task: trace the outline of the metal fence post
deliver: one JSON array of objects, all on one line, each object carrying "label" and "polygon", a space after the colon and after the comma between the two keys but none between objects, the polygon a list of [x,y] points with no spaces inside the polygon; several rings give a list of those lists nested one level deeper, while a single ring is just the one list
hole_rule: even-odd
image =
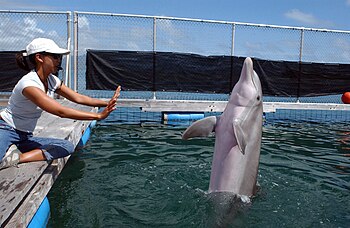
[{"label": "metal fence post", "polygon": [[73,64],[74,70],[74,82],[73,87],[74,91],[77,91],[77,86],[78,68],[77,66],[78,62],[78,13],[76,12],[75,11],[73,17],[74,17],[73,21],[74,25],[74,48],[73,46],[74,50],[74,66]]},{"label": "metal fence post", "polygon": [[231,56],[234,56],[234,52],[235,42],[234,44],[235,38],[235,23],[233,23],[232,26],[232,33],[231,48]]},{"label": "metal fence post", "polygon": [[235,37],[235,23],[232,23],[231,44],[230,62],[230,74],[229,83],[228,94],[232,93],[231,92],[231,88],[232,89],[234,85],[233,84],[233,63],[234,49],[235,43],[234,45]]},{"label": "metal fence post", "polygon": [[301,29],[300,39],[300,43],[299,58],[300,63],[302,60],[303,47],[304,41],[304,28]]},{"label": "metal fence post", "polygon": [[157,27],[156,26],[156,22],[157,18],[155,16],[153,19],[153,91],[154,89],[153,93],[153,97],[154,101],[156,98],[156,92],[155,92],[156,90],[155,86],[156,74],[156,39],[157,41],[156,36],[156,31]]},{"label": "metal fence post", "polygon": [[301,70],[302,56],[304,40],[304,28],[301,28],[300,33],[300,39],[299,56],[299,64],[298,81],[298,85],[297,98],[296,102],[299,103],[300,101],[300,90],[301,76],[301,72],[302,68]]},{"label": "metal fence post", "polygon": [[[66,85],[70,88],[71,88],[71,72],[70,55],[72,54],[70,54],[66,56],[66,73],[64,81],[65,81]],[[67,11],[67,49],[70,50],[71,50],[71,12],[69,11]]]}]

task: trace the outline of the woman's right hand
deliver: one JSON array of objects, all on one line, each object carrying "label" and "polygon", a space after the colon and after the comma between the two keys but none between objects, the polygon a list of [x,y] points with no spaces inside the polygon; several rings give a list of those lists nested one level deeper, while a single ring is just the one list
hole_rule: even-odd
[{"label": "woman's right hand", "polygon": [[107,105],[102,112],[98,113],[98,119],[101,120],[107,118],[111,112],[115,110],[116,108],[117,101],[120,95],[121,87],[122,86],[118,86],[114,94],[110,100],[108,101]]}]

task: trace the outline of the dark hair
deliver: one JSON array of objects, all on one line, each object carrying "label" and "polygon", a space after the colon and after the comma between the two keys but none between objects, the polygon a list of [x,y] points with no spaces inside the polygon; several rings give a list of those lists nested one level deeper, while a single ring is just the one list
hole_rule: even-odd
[{"label": "dark hair", "polygon": [[[19,67],[24,70],[29,72],[30,71],[34,68],[36,64],[35,59],[35,54],[33,54],[29,56],[28,57],[23,55],[23,54],[27,51],[23,50],[17,53],[16,54],[16,62]],[[29,63],[28,63],[27,59],[28,60],[29,58]]]}]

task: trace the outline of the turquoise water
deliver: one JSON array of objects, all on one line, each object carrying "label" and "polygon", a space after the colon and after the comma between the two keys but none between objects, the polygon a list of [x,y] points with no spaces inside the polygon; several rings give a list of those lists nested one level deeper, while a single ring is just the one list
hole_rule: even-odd
[{"label": "turquoise water", "polygon": [[207,194],[214,143],[214,137],[181,141],[181,134],[187,126],[169,126],[158,124],[123,125],[112,121],[105,121],[99,123],[93,130],[91,138],[86,147],[74,153],[50,192],[48,196],[51,208],[51,216],[48,227],[214,227],[218,225],[232,227],[350,227],[350,126],[345,123],[334,123],[286,122],[272,121],[264,123],[260,165],[258,180],[262,188],[250,204],[242,204],[231,198],[222,201],[219,205]]}]

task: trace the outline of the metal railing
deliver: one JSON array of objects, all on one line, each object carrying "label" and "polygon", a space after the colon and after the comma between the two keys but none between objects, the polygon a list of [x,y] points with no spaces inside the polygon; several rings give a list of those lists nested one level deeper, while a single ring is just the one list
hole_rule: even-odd
[{"label": "metal railing", "polygon": [[[74,75],[77,77],[73,87],[79,92],[102,97],[111,95],[105,91],[85,91],[85,61],[86,49],[134,51],[170,52],[191,53],[205,55],[249,56],[256,58],[281,61],[332,63],[350,64],[350,31],[320,29],[233,22],[153,16],[84,12],[74,12],[74,55]],[[287,98],[270,98],[275,101],[300,102],[314,102],[316,98]],[[333,96],[322,102],[332,102],[339,99]],[[154,96],[148,94],[144,96]]]}]

